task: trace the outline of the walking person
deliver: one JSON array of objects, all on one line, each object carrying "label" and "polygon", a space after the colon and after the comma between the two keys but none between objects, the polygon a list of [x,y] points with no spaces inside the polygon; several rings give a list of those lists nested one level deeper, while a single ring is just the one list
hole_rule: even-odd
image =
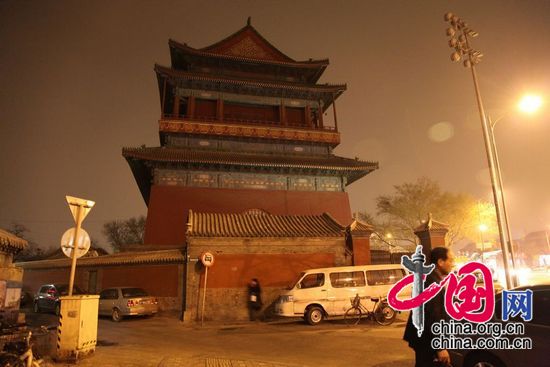
[{"label": "walking person", "polygon": [[258,311],[262,308],[261,293],[261,288],[258,279],[253,278],[248,285],[248,305],[249,317],[250,321],[255,321]]},{"label": "walking person", "polygon": [[[424,329],[420,338],[418,336],[416,327],[412,324],[412,311],[409,317],[405,330],[403,338],[415,352],[415,367],[446,366],[451,366],[451,362],[449,353],[447,349],[438,350],[432,349],[431,342],[434,337],[431,329],[433,324],[441,320],[448,321],[449,317],[446,313],[444,304],[445,298],[445,293],[443,288],[434,298],[425,304],[424,313],[425,317],[424,324]],[[450,249],[446,247],[436,247],[431,250],[430,257],[430,263],[435,264],[434,270],[426,277],[424,289],[428,288],[434,282],[440,283],[453,269],[454,265],[454,255]]]}]

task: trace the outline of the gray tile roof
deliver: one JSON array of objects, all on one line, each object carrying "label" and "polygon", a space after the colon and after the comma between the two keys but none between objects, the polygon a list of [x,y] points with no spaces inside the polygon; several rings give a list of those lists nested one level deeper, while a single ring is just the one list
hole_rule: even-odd
[{"label": "gray tile roof", "polygon": [[181,163],[197,163],[218,164],[238,166],[243,166],[293,168],[322,169],[341,171],[361,171],[369,172],[378,168],[378,163],[340,157],[332,155],[330,156],[313,156],[279,155],[255,153],[245,153],[214,151],[201,151],[181,148],[161,147],[139,147],[133,148],[128,147],[123,148],[122,155],[128,159],[132,158],[163,162]]},{"label": "gray tile roof", "polygon": [[190,211],[189,216],[187,236],[192,237],[310,237],[336,237],[343,236],[345,228],[334,219],[327,213],[320,215],[273,215],[266,213],[245,213],[237,214],[215,213],[199,213]]},{"label": "gray tile roof", "polygon": [[0,229],[0,249],[2,249],[11,252],[18,252],[24,249],[28,246],[28,242],[25,240],[3,229]]},{"label": "gray tile roof", "polygon": [[447,230],[449,229],[449,225],[435,220],[434,221],[430,213],[427,221],[424,222],[414,230],[415,233],[424,231],[429,230],[435,231],[440,230]]},{"label": "gray tile roof", "polygon": [[[176,249],[171,250],[153,251],[129,252],[125,252],[108,255],[93,257],[84,257],[77,260],[77,266],[93,266],[116,265],[158,264],[169,263],[183,263],[185,258],[181,250]],[[62,268],[71,266],[71,259],[67,258],[62,259],[44,260],[17,263],[16,265],[26,269],[37,269]]]}]

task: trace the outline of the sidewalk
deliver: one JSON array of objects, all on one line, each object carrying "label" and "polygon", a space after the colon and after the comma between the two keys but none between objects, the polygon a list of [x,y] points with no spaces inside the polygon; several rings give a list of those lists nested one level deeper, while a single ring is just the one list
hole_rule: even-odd
[{"label": "sidewalk", "polygon": [[[403,317],[399,318],[393,326],[382,327],[370,322],[351,328],[337,320],[327,322],[313,328],[302,321],[283,319],[264,322],[205,322],[203,326],[199,324],[185,325],[168,313],[149,318],[128,319],[116,324],[107,319],[100,318],[95,353],[91,356],[82,358],[75,363],[56,363],[50,359],[42,367],[67,367],[71,366],[92,367],[303,367],[329,367],[355,365],[365,367],[401,367],[410,366],[412,353],[402,342]],[[43,321],[54,321],[54,316],[39,314]],[[338,353],[330,352],[338,349]]]}]

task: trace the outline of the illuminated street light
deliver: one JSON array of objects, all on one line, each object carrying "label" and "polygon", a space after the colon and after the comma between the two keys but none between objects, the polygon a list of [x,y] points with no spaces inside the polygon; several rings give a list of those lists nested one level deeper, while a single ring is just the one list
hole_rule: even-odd
[{"label": "illuminated street light", "polygon": [[493,195],[497,217],[497,220],[502,251],[507,288],[511,289],[514,285],[509,266],[509,249],[505,234],[505,225],[502,214],[501,209],[502,188],[500,187],[495,164],[495,158],[491,134],[492,132],[485,113],[479,89],[475,66],[480,62],[483,55],[482,53],[470,47],[468,36],[474,38],[478,36],[478,33],[468,27],[467,23],[452,13],[446,13],[444,19],[448,22],[451,27],[447,29],[447,33],[451,38],[448,45],[455,50],[451,55],[451,60],[457,62],[464,58],[463,65],[471,70],[480,117],[488,163],[490,172]]},{"label": "illuminated street light", "polygon": [[526,95],[520,100],[518,104],[518,108],[522,111],[530,114],[535,113],[542,105],[542,99],[540,96],[532,95]]},{"label": "illuminated street light", "polygon": [[[489,115],[488,117],[491,146],[494,157],[495,168],[497,176],[498,184],[503,213],[503,216],[505,224],[506,233],[508,237],[508,246],[513,269],[516,269],[515,262],[513,238],[511,232],[511,228],[508,213],[506,206],[506,201],[504,197],[504,188],[499,161],[498,152],[496,145],[494,130],[497,123],[507,116],[507,114],[505,114],[493,121]],[[531,114],[535,113],[542,105],[542,98],[539,96],[531,95],[527,95],[522,98],[518,104],[518,108],[522,111]]]}]

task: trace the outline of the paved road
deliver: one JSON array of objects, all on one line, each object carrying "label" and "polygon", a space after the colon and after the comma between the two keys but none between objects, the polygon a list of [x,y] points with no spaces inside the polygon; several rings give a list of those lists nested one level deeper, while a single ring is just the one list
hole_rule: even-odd
[{"label": "paved road", "polygon": [[[414,355],[401,339],[404,327],[403,314],[394,325],[384,327],[368,322],[352,329],[338,320],[326,322],[319,326],[312,327],[302,322],[246,323],[227,325],[206,323],[204,327],[183,325],[173,315],[158,315],[151,318],[126,319],[117,324],[107,319],[99,319],[98,343],[94,357],[80,360],[78,366],[131,367],[175,367],[180,366],[199,367],[283,367],[312,366],[327,367],[351,366],[396,367],[412,366]],[[28,315],[30,323],[55,324],[56,320],[51,314]],[[55,367],[65,364],[50,364]]]}]

